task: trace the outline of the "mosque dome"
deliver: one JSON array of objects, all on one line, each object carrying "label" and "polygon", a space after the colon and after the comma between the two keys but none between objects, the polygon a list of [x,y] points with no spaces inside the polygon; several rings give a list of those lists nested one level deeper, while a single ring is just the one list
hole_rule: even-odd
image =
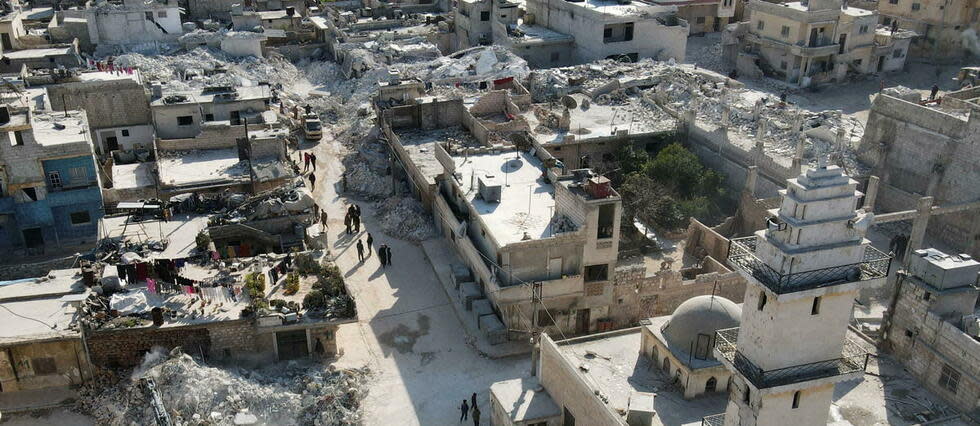
[{"label": "mosque dome", "polygon": [[[668,346],[688,352],[698,343],[698,336],[702,334],[709,336],[708,343],[713,341],[715,331],[740,326],[741,308],[732,301],[718,296],[703,295],[691,298],[677,307],[661,331]],[[702,346],[706,343],[702,338]]]}]

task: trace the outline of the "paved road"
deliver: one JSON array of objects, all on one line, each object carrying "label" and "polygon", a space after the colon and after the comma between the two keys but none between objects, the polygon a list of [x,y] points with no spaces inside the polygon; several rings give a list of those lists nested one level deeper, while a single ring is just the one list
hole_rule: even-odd
[{"label": "paved road", "polygon": [[[489,424],[489,385],[496,381],[519,376],[527,372],[529,361],[523,358],[496,360],[484,359],[468,344],[466,335],[430,263],[420,246],[382,234],[373,216],[372,203],[338,197],[336,185],[340,178],[342,148],[334,141],[325,140],[311,150],[318,156],[317,186],[314,194],[319,203],[327,209],[329,216],[329,242],[337,264],[345,275],[358,305],[360,322],[342,327],[338,332],[338,344],[344,352],[336,364],[342,367],[367,365],[375,372],[364,406],[366,425],[424,425],[459,424],[459,404],[476,391],[482,413],[481,424]],[[358,238],[366,239],[365,231],[372,233],[376,244],[387,243],[393,250],[393,265],[382,269],[375,253],[363,263],[358,261],[355,245]],[[344,233],[343,217],[349,201],[358,203],[363,213],[362,233],[354,237]]]}]

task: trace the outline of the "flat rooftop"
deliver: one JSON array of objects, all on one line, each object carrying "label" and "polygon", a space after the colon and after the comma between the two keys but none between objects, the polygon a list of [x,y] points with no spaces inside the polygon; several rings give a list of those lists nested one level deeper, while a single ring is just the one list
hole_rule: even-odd
[{"label": "flat rooftop", "polygon": [[[151,102],[151,106],[160,106],[203,103],[210,103],[215,102],[215,96],[231,93],[237,94],[236,97],[218,101],[228,103],[235,102],[271,98],[271,91],[269,86],[261,85],[263,86],[251,86],[235,87],[230,90],[210,90],[206,88],[193,91],[182,91],[164,92],[162,97]],[[178,101],[179,96],[184,98]]]},{"label": "flat rooftop", "polygon": [[466,146],[471,147],[480,147],[480,143],[465,129],[459,126],[437,129],[395,129],[395,133],[414,164],[419,168],[428,183],[435,184],[435,177],[443,173],[444,169],[435,156],[436,143],[448,143],[454,147]]},{"label": "flat rooftop", "polygon": [[[456,171],[461,174],[460,185],[466,199],[473,207],[484,224],[486,232],[501,246],[522,241],[526,233],[531,240],[551,237],[554,233],[550,224],[554,211],[554,186],[544,181],[542,163],[538,158],[525,152],[511,151],[503,151],[496,153],[469,155],[455,155]],[[489,203],[479,196],[478,183],[480,178],[488,179],[501,187],[501,199],[499,203]]]},{"label": "flat rooftop", "polygon": [[112,177],[113,189],[132,189],[149,187],[153,186],[154,182],[152,172],[155,162],[141,162],[143,163],[123,164],[114,164],[112,168]]},{"label": "flat rooftop", "polygon": [[74,293],[81,293],[86,289],[80,271],[76,269],[66,269],[64,270],[52,270],[46,276],[28,279],[0,282],[0,302],[21,299],[56,297]]},{"label": "flat rooftop", "polygon": [[81,82],[107,81],[130,80],[142,85],[142,77],[138,69],[133,69],[131,74],[124,72],[116,73],[100,71],[89,71],[80,73],[78,77]]},{"label": "flat rooftop", "polygon": [[559,117],[563,114],[564,107],[538,104],[522,114],[528,122],[533,137],[541,143],[547,145],[561,143],[567,135],[573,135],[577,143],[596,138],[608,137],[624,130],[631,134],[666,132],[674,130],[678,121],[658,107],[646,104],[637,96],[629,96],[625,99],[611,99],[615,94],[599,95],[595,101],[590,100],[587,108],[583,108],[583,100],[589,98],[583,94],[572,94],[578,107],[570,109],[570,127],[568,131],[544,126],[535,114],[535,108],[542,108]]},{"label": "flat rooftop", "polygon": [[489,390],[502,406],[508,408],[512,422],[523,422],[534,423],[533,420],[556,416],[561,414],[561,410],[548,393],[544,391],[536,377],[524,377],[493,383]]},{"label": "flat rooftop", "polygon": [[169,242],[162,252],[151,252],[147,257],[151,258],[174,259],[188,257],[196,246],[195,239],[198,233],[207,227],[209,215],[201,215],[179,214],[172,217],[169,222],[154,219],[137,222],[131,221],[127,215],[107,216],[100,221],[100,228],[99,235],[103,235],[108,238],[126,241],[141,242],[148,240],[165,241]]},{"label": "flat rooftop", "polygon": [[[702,417],[724,413],[728,396],[726,392],[686,400],[651,361],[640,353],[641,337],[639,327],[630,329],[556,342],[564,357],[593,388],[609,399],[608,405],[613,409],[625,411],[630,393],[634,391],[656,393],[654,425],[678,426],[683,425],[700,425]],[[937,396],[927,391],[887,354],[877,352],[873,346],[849,330],[848,338],[861,344],[864,348],[877,356],[869,358],[868,372],[861,381],[843,382],[835,388],[833,404],[829,413],[827,423],[836,425],[885,424],[902,426],[919,424],[923,421],[915,416],[924,411],[931,411],[930,420],[948,416],[954,413]],[[953,419],[943,425],[967,425],[960,420]],[[588,365],[588,372],[577,367]],[[598,356],[588,355],[590,351]]]},{"label": "flat rooftop", "polygon": [[239,181],[247,181],[249,177],[247,162],[239,159],[237,148],[161,152],[157,162],[159,172],[160,184],[169,186],[199,185],[225,183]]},{"label": "flat rooftop", "polygon": [[68,327],[77,319],[77,312],[68,299],[83,298],[88,289],[84,284],[80,270],[76,269],[52,270],[44,277],[4,282],[0,282],[0,303],[3,307],[0,311],[0,344],[42,339],[76,336],[78,332]]},{"label": "flat rooftop", "polygon": [[32,119],[33,134],[37,143],[43,146],[51,146],[75,143],[89,144],[88,121],[83,111],[53,112],[40,112],[35,110]]},{"label": "flat rooftop", "polygon": [[[671,385],[671,378],[664,376],[649,358],[640,354],[641,342],[640,328],[634,328],[627,331],[608,333],[609,337],[574,339],[569,343],[557,342],[563,355],[572,366],[588,365],[588,373],[578,369],[578,373],[582,375],[603,395],[607,397],[609,407],[616,411],[625,413],[628,407],[630,394],[635,391],[653,393],[657,394],[654,401],[656,413],[653,424],[662,425],[675,425],[700,424],[701,417],[724,412],[727,402],[727,393],[721,393],[692,400],[684,400],[682,394]],[[587,355],[590,351],[600,356]]]},{"label": "flat rooftop", "polygon": [[516,34],[510,36],[511,39],[517,42],[574,42],[573,36],[555,31],[545,27],[534,25],[527,25],[523,23],[515,26]]},{"label": "flat rooftop", "polygon": [[588,9],[594,10],[600,13],[618,16],[639,16],[648,15],[652,19],[654,14],[672,11],[672,8],[647,4],[634,0],[629,4],[622,4],[617,0],[586,0],[575,2],[569,2],[569,4]]},{"label": "flat rooftop", "polygon": [[75,53],[72,47],[58,47],[56,48],[48,48],[30,49],[5,52],[2,53],[2,57],[14,60],[23,60],[36,59],[54,56],[71,55]]}]

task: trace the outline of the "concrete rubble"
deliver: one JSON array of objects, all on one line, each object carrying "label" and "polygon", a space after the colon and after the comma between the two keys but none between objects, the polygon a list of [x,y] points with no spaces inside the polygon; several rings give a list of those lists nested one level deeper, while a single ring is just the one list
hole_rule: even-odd
[{"label": "concrete rubble", "polygon": [[154,424],[156,417],[144,391],[139,387],[139,379],[145,377],[153,379],[165,407],[176,425],[233,425],[256,424],[297,425],[360,425],[359,405],[365,394],[363,384],[370,374],[367,369],[357,369],[330,371],[314,368],[302,362],[282,363],[256,369],[247,369],[236,366],[211,366],[177,349],[168,354],[159,349],[146,355],[142,365],[130,374],[123,372],[108,372],[82,388],[75,409],[90,415],[101,425],[137,425]]}]

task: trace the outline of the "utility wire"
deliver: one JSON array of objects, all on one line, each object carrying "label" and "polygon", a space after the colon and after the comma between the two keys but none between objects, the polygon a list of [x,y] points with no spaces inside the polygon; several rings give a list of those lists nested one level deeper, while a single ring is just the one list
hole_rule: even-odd
[{"label": "utility wire", "polygon": [[33,318],[24,316],[13,311],[4,305],[0,304],[0,308],[1,307],[13,315],[21,318],[37,322],[46,326],[52,329],[52,330],[57,329],[57,325],[51,325],[40,320]]}]

